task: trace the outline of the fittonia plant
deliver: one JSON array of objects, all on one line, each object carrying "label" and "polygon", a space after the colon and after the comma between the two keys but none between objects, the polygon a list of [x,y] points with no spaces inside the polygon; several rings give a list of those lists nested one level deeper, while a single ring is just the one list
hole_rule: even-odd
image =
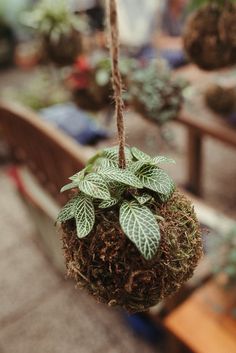
[{"label": "fittonia plant", "polygon": [[61,192],[71,189],[77,189],[78,193],[67,203],[61,211],[58,217],[58,221],[65,222],[70,219],[74,218],[76,222],[77,234],[78,238],[83,238],[87,236],[93,228],[95,223],[96,213],[103,209],[115,207],[119,210],[119,219],[120,225],[127,237],[134,243],[141,253],[146,259],[151,259],[156,253],[159,245],[160,237],[160,232],[158,221],[163,218],[153,213],[151,206],[154,197],[159,199],[164,202],[168,200],[173,194],[175,187],[173,181],[168,175],[160,166],[164,163],[175,163],[172,159],[162,156],[158,156],[153,158],[136,148],[126,148],[126,159],[128,164],[125,170],[120,169],[118,165],[118,147],[114,147],[105,149],[92,158],[84,170],[81,171],[70,178],[71,182],[62,188]]},{"label": "fittonia plant", "polygon": [[119,59],[116,0],[109,0],[109,16],[110,22],[113,87],[115,93],[116,113],[119,143],[119,147],[107,148],[95,155],[88,163],[84,169],[70,178],[70,183],[64,186],[62,191],[74,189],[74,194],[59,214],[57,221],[61,222],[63,246],[68,275],[74,279],[79,287],[84,287],[98,300],[111,306],[121,306],[130,312],[138,312],[146,310],[179,289],[191,276],[202,254],[202,245],[200,228],[193,207],[183,194],[176,190],[173,181],[161,167],[162,163],[169,162],[173,164],[173,160],[162,156],[152,157],[136,148],[125,147],[121,75],[119,69]]},{"label": "fittonia plant", "polygon": [[132,104],[135,109],[145,117],[150,119],[160,125],[161,125],[177,117],[183,102],[183,96],[182,91],[186,84],[186,83],[180,80],[173,79],[171,76],[170,70],[160,61],[155,60],[143,66],[137,64],[136,67],[132,72],[129,79],[129,83],[126,95],[126,100]]}]

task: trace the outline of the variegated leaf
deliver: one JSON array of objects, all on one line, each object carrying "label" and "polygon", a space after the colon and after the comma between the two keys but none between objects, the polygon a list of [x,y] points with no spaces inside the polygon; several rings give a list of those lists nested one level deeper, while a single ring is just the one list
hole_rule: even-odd
[{"label": "variegated leaf", "polygon": [[120,222],[122,229],[126,235],[137,247],[145,259],[149,260],[153,258],[157,251],[159,246],[160,238],[160,231],[159,226],[153,214],[148,207],[140,205],[137,201],[124,201],[120,209]]},{"label": "variegated leaf", "polygon": [[62,187],[60,191],[61,193],[74,188],[78,188],[78,182],[73,181],[73,182],[70,183],[65,185],[65,186]]},{"label": "variegated leaf", "polygon": [[75,174],[69,178],[69,180],[76,181],[77,181],[81,180],[84,176],[84,168],[83,170]]},{"label": "variegated leaf", "polygon": [[96,198],[104,200],[109,200],[111,197],[106,181],[102,178],[102,176],[96,173],[90,173],[84,177],[84,179],[79,182],[79,187],[81,191],[90,196],[94,198]]},{"label": "variegated leaf", "polygon": [[173,186],[173,182],[166,172],[159,168],[155,166],[149,165],[145,165],[147,166],[142,167],[136,174],[141,182],[142,182],[143,186],[149,189],[162,194],[167,195],[171,192]]},{"label": "variegated leaf", "polygon": [[162,156],[157,156],[153,158],[152,161],[152,162],[156,164],[165,163],[171,163],[175,164],[176,163],[174,159],[168,157]]},{"label": "variegated leaf", "polygon": [[98,160],[97,158],[96,165],[99,168],[113,167],[117,167],[118,166],[118,162],[115,161],[107,158],[99,158]]},{"label": "variegated leaf", "polygon": [[152,160],[152,158],[147,154],[135,147],[133,147],[132,146],[131,151],[133,155],[137,160],[144,161],[148,162]]},{"label": "variegated leaf", "polygon": [[143,205],[152,199],[152,196],[148,194],[144,193],[144,194],[137,196],[138,195],[133,195],[133,197],[137,200],[140,205]]},{"label": "variegated leaf", "polygon": [[114,181],[133,187],[138,188],[142,188],[143,186],[140,180],[130,171],[126,169],[125,170],[117,168],[108,167],[100,170],[98,172],[107,179]]},{"label": "variegated leaf", "polygon": [[104,200],[99,204],[99,208],[104,209],[111,207],[115,205],[119,202],[119,199],[113,198],[109,200]]},{"label": "variegated leaf", "polygon": [[95,221],[95,211],[92,198],[82,193],[80,193],[75,203],[74,208],[74,214],[76,221],[77,235],[79,238],[83,238],[87,236],[91,231],[94,225]]},{"label": "variegated leaf", "polygon": [[172,182],[172,186],[171,190],[168,194],[164,195],[165,194],[159,194],[159,196],[162,202],[164,202],[164,203],[168,201],[172,196],[176,188],[175,184]]},{"label": "variegated leaf", "polygon": [[[119,159],[119,148],[118,146],[114,146],[114,147],[107,148],[102,151],[102,156],[106,157],[107,158],[117,162]],[[130,163],[128,162],[132,161],[132,155],[129,148],[127,147],[125,147],[125,155],[127,163]]]},{"label": "variegated leaf", "polygon": [[135,173],[145,165],[148,165],[146,164],[150,165],[150,163],[143,161],[139,160],[139,161],[134,162],[129,165],[128,170],[129,170],[134,173]]},{"label": "variegated leaf", "polygon": [[76,202],[77,198],[78,200],[78,195],[69,200],[66,204],[61,210],[58,215],[57,220],[58,222],[62,222],[62,223],[67,221],[68,220],[73,218],[74,216],[74,210]]}]

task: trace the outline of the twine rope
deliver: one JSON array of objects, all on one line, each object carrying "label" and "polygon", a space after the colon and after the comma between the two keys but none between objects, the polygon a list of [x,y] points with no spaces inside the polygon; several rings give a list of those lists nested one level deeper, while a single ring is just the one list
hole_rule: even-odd
[{"label": "twine rope", "polygon": [[114,93],[115,105],[115,114],[117,123],[117,127],[119,144],[119,168],[125,169],[126,165],[125,156],[125,139],[124,116],[123,112],[124,110],[124,105],[122,95],[122,80],[119,68],[119,57],[120,53],[119,42],[119,31],[118,24],[117,5],[116,0],[107,0],[108,2],[107,10],[108,16],[108,21],[110,36],[110,51],[112,67],[112,81]]}]

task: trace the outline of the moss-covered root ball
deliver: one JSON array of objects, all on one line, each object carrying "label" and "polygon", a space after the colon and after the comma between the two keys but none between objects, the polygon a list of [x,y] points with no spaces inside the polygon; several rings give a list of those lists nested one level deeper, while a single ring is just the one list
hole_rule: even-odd
[{"label": "moss-covered root ball", "polygon": [[228,66],[232,63],[232,49],[228,42],[223,40],[223,29],[219,26],[222,15],[222,8],[216,5],[209,5],[200,9],[191,15],[187,22],[183,37],[185,50],[189,58],[200,68],[206,70],[213,70]]},{"label": "moss-covered root ball", "polygon": [[72,220],[62,224],[63,233],[62,237],[65,259],[69,277],[73,278],[79,287],[85,288],[99,301],[112,306],[121,306],[131,313],[144,311],[153,306],[168,296],[176,292],[192,275],[202,255],[202,242],[200,228],[193,207],[183,194],[175,192],[170,200],[164,204],[160,204],[157,199],[153,205],[153,209],[160,219],[161,241],[158,252],[152,260],[145,260],[136,247],[124,234],[119,224],[119,217],[117,208],[112,208],[97,212],[95,226],[90,234],[85,239],[79,239],[76,233],[75,222]]},{"label": "moss-covered root ball", "polygon": [[208,107],[214,112],[221,115],[228,115],[233,113],[236,109],[236,88],[234,87],[222,87],[218,85],[212,85],[206,90],[205,95],[205,101]]}]

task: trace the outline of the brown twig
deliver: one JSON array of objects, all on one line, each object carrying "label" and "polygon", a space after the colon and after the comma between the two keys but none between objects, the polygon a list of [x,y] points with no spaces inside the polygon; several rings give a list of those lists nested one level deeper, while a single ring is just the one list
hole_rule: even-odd
[{"label": "brown twig", "polygon": [[124,106],[122,95],[122,81],[120,72],[119,67],[119,33],[118,24],[117,7],[116,0],[107,0],[108,2],[107,11],[110,30],[110,50],[112,66],[112,74],[113,86],[115,102],[115,111],[116,115],[117,125],[119,144],[119,168],[125,169],[126,165],[125,156],[125,139],[124,118],[123,114]]}]

